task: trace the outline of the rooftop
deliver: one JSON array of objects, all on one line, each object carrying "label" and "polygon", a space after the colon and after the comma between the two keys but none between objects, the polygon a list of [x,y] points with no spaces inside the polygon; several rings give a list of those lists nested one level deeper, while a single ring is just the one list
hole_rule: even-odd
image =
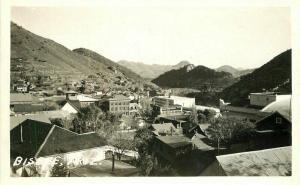
[{"label": "rooftop", "polygon": [[156,136],[156,138],[160,140],[162,142],[174,148],[180,147],[182,146],[189,145],[191,144],[191,140],[189,138],[182,136],[178,135],[175,135],[171,136]]},{"label": "rooftop", "polygon": [[94,102],[99,100],[92,98],[85,95],[77,95],[77,99],[81,102]]},{"label": "rooftop", "polygon": [[160,132],[167,132],[167,131],[171,132],[171,130],[175,131],[176,129],[172,123],[165,123],[161,124],[154,124],[150,125],[152,126],[154,130],[153,133],[157,135],[159,135]]},{"label": "rooftop", "polygon": [[276,101],[271,103],[262,109],[261,112],[263,112],[272,113],[277,111],[278,112],[286,118],[286,119],[291,120],[291,95],[281,95]]},{"label": "rooftop", "polygon": [[10,93],[10,101],[11,103],[26,102],[33,102],[34,100],[33,96],[31,94],[27,93]]},{"label": "rooftop", "polygon": [[239,153],[217,156],[217,159],[222,167],[226,175],[231,176],[284,176],[291,175],[291,146],[287,146],[289,147],[284,147],[255,151]]},{"label": "rooftop", "polygon": [[48,116],[43,114],[36,114],[32,115],[25,115],[11,116],[10,119],[10,130],[11,130],[16,127],[23,122],[28,119],[31,120],[39,121],[42,122],[51,124],[51,123]]},{"label": "rooftop", "polygon": [[109,99],[110,100],[131,100],[129,98],[123,95],[115,95],[114,97]]}]

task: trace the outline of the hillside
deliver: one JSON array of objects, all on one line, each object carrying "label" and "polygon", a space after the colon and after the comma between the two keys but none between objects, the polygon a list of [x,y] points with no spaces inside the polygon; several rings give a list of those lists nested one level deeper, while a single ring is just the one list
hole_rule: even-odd
[{"label": "hillside", "polygon": [[230,102],[235,105],[244,105],[248,104],[248,97],[249,93],[254,92],[261,92],[265,90],[272,91],[276,91],[282,93],[286,93],[291,94],[291,49],[282,53],[275,57],[267,63],[259,68],[255,70],[251,73],[241,77],[239,81],[231,86],[223,90],[223,92],[219,95],[228,102]]},{"label": "hillside", "polygon": [[[44,90],[53,90],[59,87],[66,88],[66,84],[69,83],[78,84],[82,80],[89,80],[94,82],[99,88],[99,90],[105,89],[108,87],[112,89],[118,89],[139,88],[142,86],[151,86],[150,82],[146,82],[140,76],[108,59],[91,51],[83,49],[78,49],[73,52],[73,51],[54,41],[39,36],[11,22],[11,84],[12,84],[19,80],[26,80],[37,86],[37,89]],[[89,56],[83,55],[88,51]]]},{"label": "hillside", "polygon": [[256,69],[238,69],[233,67],[229,65],[224,65],[222,66],[217,68],[214,70],[221,72],[221,71],[230,73],[231,74],[235,77],[239,77],[250,73],[254,71]]},{"label": "hillside", "polygon": [[190,63],[186,61],[182,61],[175,65],[163,65],[155,64],[149,65],[151,64],[146,64],[139,62],[132,62],[124,60],[122,60],[117,63],[131,70],[142,77],[146,79],[153,79],[164,73],[173,69],[179,69],[185,66],[185,65],[189,65]]},{"label": "hillside", "polygon": [[168,71],[152,81],[154,83],[161,87],[182,88],[191,88],[198,89],[202,91],[218,91],[232,84],[235,80],[230,73],[222,72],[216,72],[215,70],[208,68],[204,66],[198,66],[196,67],[192,65],[188,65],[180,69]]}]

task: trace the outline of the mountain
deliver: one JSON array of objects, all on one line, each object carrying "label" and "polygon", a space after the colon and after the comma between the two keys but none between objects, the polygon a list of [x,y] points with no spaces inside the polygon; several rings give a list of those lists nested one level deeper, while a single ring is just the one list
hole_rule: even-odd
[{"label": "mountain", "polygon": [[220,95],[220,97],[224,99],[228,102],[230,102],[234,105],[247,105],[249,101],[248,98],[249,93],[255,92],[270,91],[274,91],[286,94],[290,94],[292,92],[291,87],[291,49],[280,54],[259,68],[254,70],[252,73],[242,76],[239,81],[231,86],[224,89]]},{"label": "mountain", "polygon": [[117,63],[133,71],[141,76],[146,79],[153,79],[164,73],[173,69],[179,69],[185,66],[185,65],[189,65],[190,63],[186,61],[182,61],[175,65],[167,65],[151,64],[153,65],[146,64],[139,62],[132,62],[124,60],[122,60]]},{"label": "mountain", "polygon": [[215,69],[215,70],[220,72],[221,71],[230,73],[235,77],[237,77],[245,75],[250,73],[255,70],[253,69],[247,69],[235,68],[229,65],[224,65],[220,67]]},{"label": "mountain", "polygon": [[100,90],[109,88],[116,89],[140,88],[142,86],[156,87],[155,85],[146,81],[138,75],[124,67],[96,53],[86,49],[81,48],[73,51],[54,41],[37,35],[11,22],[11,84],[12,84],[19,80],[26,80],[34,84],[38,84],[41,90],[52,90],[58,87],[65,87],[65,84],[69,82],[75,82],[80,83],[81,80],[90,80],[97,84]]},{"label": "mountain", "polygon": [[163,74],[151,81],[161,87],[180,88],[191,88],[198,89],[204,91],[208,91],[212,90],[214,91],[218,91],[232,84],[235,80],[231,74],[226,72],[218,72],[214,70],[201,65],[196,67],[191,64],[179,69],[174,69]]}]

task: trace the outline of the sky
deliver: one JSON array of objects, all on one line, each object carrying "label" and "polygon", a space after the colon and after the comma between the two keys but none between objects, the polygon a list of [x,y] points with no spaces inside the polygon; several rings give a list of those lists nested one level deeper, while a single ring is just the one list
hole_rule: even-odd
[{"label": "sky", "polygon": [[82,47],[93,50],[102,55],[115,61],[125,60],[150,64],[159,64],[174,65],[183,60],[187,60],[195,65],[202,65],[213,68],[225,65],[229,65],[239,68],[256,68],[266,63],[277,55],[291,48],[291,26],[290,9],[286,7],[205,7],[190,5],[181,6],[171,5],[139,6],[122,4],[118,6],[76,7],[11,7],[11,17],[12,21],[34,33],[53,40],[71,49]]}]

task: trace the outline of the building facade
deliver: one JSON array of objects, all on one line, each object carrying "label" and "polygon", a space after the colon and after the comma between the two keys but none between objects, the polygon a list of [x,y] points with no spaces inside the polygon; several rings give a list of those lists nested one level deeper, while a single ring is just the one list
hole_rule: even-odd
[{"label": "building facade", "polygon": [[111,113],[122,114],[129,115],[130,107],[130,99],[122,95],[118,95],[112,98],[108,99],[108,111],[113,112]]}]

